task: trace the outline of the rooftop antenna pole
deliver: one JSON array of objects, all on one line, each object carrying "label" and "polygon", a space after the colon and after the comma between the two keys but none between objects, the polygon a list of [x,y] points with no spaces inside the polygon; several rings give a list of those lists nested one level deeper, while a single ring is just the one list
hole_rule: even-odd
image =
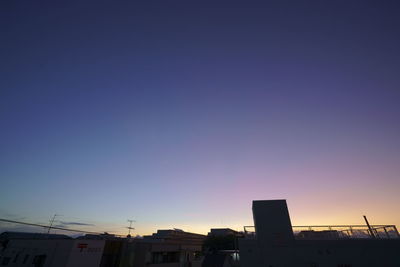
[{"label": "rooftop antenna pole", "polygon": [[132,232],[130,231],[136,229],[132,227],[132,223],[137,221],[128,219],[127,221],[131,224],[128,225],[130,226],[126,228],[129,229],[128,233],[128,237],[131,237],[130,233]]},{"label": "rooftop antenna pole", "polygon": [[58,214],[54,214],[54,215],[50,221],[50,224],[48,228],[47,234],[49,234],[52,226],[56,217],[56,216],[60,216]]},{"label": "rooftop antenna pole", "polygon": [[365,215],[363,216],[366,223],[368,227],[370,234],[373,238],[377,238],[376,237],[368,221],[366,216]]}]

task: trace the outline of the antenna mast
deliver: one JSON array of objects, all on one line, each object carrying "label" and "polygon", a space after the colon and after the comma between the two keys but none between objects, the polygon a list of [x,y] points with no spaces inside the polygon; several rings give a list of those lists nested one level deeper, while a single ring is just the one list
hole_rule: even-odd
[{"label": "antenna mast", "polygon": [[58,214],[54,214],[54,215],[50,221],[50,225],[49,225],[47,234],[49,234],[55,219],[57,216],[61,216]]},{"label": "antenna mast", "polygon": [[136,229],[132,227],[132,223],[137,221],[128,219],[127,221],[129,222],[129,227],[126,228],[129,229],[128,232],[128,236],[126,237],[131,237],[130,233],[132,232],[130,231]]},{"label": "antenna mast", "polygon": [[369,230],[370,234],[372,238],[376,238],[375,234],[374,233],[373,229],[370,225],[368,221],[366,216],[365,215],[363,216]]}]

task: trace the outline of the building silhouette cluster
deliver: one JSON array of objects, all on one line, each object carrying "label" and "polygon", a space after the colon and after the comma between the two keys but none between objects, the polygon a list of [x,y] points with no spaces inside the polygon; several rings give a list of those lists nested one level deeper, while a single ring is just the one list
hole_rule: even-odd
[{"label": "building silhouette cluster", "polygon": [[285,199],[253,201],[254,226],[245,226],[241,233],[228,228],[211,229],[208,235],[194,234],[177,229],[169,230],[159,230],[154,234],[140,238],[123,237],[107,234],[88,234],[75,238],[66,235],[10,232],[0,233],[0,266],[71,267],[103,267],[107,266],[148,267],[288,267],[296,266],[307,267],[364,267],[375,266],[396,267],[400,266],[400,237],[395,225],[368,225],[314,226],[292,226]]}]

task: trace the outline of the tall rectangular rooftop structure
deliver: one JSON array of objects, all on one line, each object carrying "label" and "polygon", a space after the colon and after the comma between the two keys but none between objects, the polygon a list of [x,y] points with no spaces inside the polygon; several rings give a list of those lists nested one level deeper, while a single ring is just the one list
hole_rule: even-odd
[{"label": "tall rectangular rooftop structure", "polygon": [[294,240],[294,236],[288,210],[286,200],[255,200],[252,205],[254,221],[257,238],[263,247],[265,245],[274,246],[287,246],[292,244]]}]

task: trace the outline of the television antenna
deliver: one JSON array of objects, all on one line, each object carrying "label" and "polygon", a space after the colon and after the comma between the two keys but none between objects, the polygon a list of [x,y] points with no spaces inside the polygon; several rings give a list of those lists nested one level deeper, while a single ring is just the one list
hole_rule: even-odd
[{"label": "television antenna", "polygon": [[128,232],[128,237],[131,237],[130,233],[132,232],[130,231],[136,229],[132,227],[132,223],[137,221],[128,219],[127,221],[129,222],[129,227],[126,228],[129,229]]},{"label": "television antenna", "polygon": [[55,215],[51,218],[49,227],[48,228],[47,234],[49,234],[55,219],[57,216],[62,216],[59,214],[53,214]]}]

